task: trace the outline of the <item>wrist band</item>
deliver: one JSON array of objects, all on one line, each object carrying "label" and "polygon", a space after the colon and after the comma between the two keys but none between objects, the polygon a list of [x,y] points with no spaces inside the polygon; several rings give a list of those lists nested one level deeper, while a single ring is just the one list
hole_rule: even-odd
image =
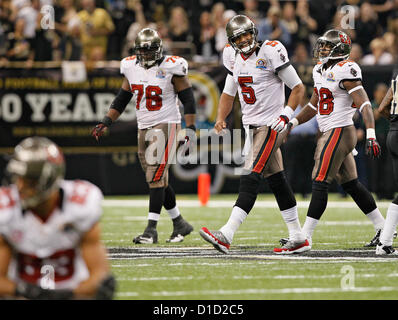
[{"label": "wrist band", "polygon": [[366,130],[366,138],[369,139],[376,139],[375,130],[374,128],[369,128],[367,129]]},{"label": "wrist band", "polygon": [[299,120],[298,122],[297,118],[293,118],[290,122],[292,123],[292,130],[295,126],[299,125]]},{"label": "wrist band", "polygon": [[103,116],[105,117],[101,120],[101,123],[105,124],[104,125],[108,127],[111,126],[111,125],[113,122],[111,118],[107,116]]}]

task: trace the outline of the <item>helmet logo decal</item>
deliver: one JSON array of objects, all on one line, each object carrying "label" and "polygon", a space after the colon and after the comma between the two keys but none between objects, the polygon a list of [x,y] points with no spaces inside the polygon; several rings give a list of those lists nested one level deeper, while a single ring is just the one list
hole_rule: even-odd
[{"label": "helmet logo decal", "polygon": [[350,45],[351,44],[351,40],[350,39],[346,34],[340,33],[339,34],[340,40],[342,43]]}]

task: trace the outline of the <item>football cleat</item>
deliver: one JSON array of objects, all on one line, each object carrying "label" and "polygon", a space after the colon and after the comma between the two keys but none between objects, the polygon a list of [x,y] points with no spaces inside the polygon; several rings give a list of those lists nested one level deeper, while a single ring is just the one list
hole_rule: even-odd
[{"label": "football cleat", "polygon": [[384,246],[383,244],[379,243],[380,244],[377,244],[375,253],[377,254],[375,255],[398,255],[398,252],[391,246]]},{"label": "football cleat", "polygon": [[193,230],[194,228],[186,221],[181,217],[181,218],[178,222],[174,224],[173,231],[170,237],[166,242],[171,243],[183,242],[185,236],[190,234]]},{"label": "football cleat", "polygon": [[[279,241],[280,245],[283,247],[289,240],[289,238],[281,238]],[[312,238],[310,237],[308,238],[307,239],[310,247],[312,247]]]},{"label": "football cleat", "polygon": [[[364,247],[376,247],[378,245],[380,236],[381,234],[382,229],[377,229],[375,236],[374,236],[370,242],[365,244]],[[397,232],[395,231],[393,235],[394,240],[396,237],[397,239]]]},{"label": "football cleat", "polygon": [[311,250],[311,247],[308,240],[306,239],[303,241],[297,241],[289,240],[280,248],[274,248],[274,253],[279,254],[289,254],[300,253]]},{"label": "football cleat", "polygon": [[143,234],[138,236],[133,239],[133,243],[138,244],[153,244],[158,242],[158,237],[157,230],[153,228],[146,228]]},{"label": "football cleat", "polygon": [[225,254],[227,254],[229,250],[230,246],[229,242],[226,238],[221,231],[211,231],[206,228],[207,227],[202,227],[199,233],[202,237],[205,240],[210,243],[219,251]]}]

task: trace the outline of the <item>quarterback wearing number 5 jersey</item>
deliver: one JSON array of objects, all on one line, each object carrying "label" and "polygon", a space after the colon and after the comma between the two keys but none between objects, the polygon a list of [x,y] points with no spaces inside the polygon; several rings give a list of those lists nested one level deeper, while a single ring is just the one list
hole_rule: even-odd
[{"label": "quarterback wearing number 5 jersey", "polygon": [[[372,109],[366,93],[362,85],[362,77],[361,70],[356,63],[348,59],[351,48],[351,41],[348,35],[341,31],[335,30],[330,30],[318,39],[315,51],[316,57],[320,60],[313,70],[314,91],[309,103],[303,109],[289,124],[289,128],[307,121],[316,115],[320,130],[322,135],[318,140],[314,158],[315,162],[312,174],[313,183],[312,196],[303,230],[311,244],[313,231],[327,206],[328,188],[334,178],[353,199],[359,207],[373,223],[376,233],[375,237],[365,246],[376,246],[382,228],[384,224],[384,220],[371,194],[358,180],[356,166],[353,153],[357,141],[356,130],[353,124],[353,116],[357,109],[361,112],[367,131],[367,154],[376,159],[380,153],[380,148],[375,138],[374,121]],[[281,239],[281,244],[287,240]]]},{"label": "quarterback wearing number 5 jersey", "polygon": [[[296,201],[293,193],[284,175],[282,156],[279,148],[286,135],[287,124],[304,93],[304,87],[294,68],[290,64],[285,47],[278,41],[268,41],[260,42],[256,40],[257,30],[253,22],[247,16],[239,15],[232,18],[228,23],[226,28],[229,44],[225,48],[223,54],[223,61],[228,73],[223,92],[220,99],[217,121],[215,127],[216,131],[220,132],[226,127],[225,119],[231,111],[235,96],[238,91],[242,114],[242,119],[248,142],[253,138],[249,148],[245,144],[245,150],[249,150],[245,168],[248,172],[240,177],[239,195],[228,221],[219,231],[211,231],[204,227],[200,231],[201,236],[218,250],[227,254],[235,232],[247,216],[255,203],[261,181],[265,179],[268,183],[276,198],[280,210],[289,230],[290,241],[281,248],[276,248],[274,253],[283,254],[299,253],[311,249],[301,229],[298,219]],[[292,89],[287,106],[285,106],[285,85]]]},{"label": "quarterback wearing number 5 jersey", "polygon": [[[150,191],[148,225],[142,234],[134,238],[133,242],[137,244],[150,244],[159,242],[156,228],[163,205],[173,221],[173,231],[167,242],[181,242],[185,236],[192,232],[193,228],[188,222],[183,219],[176,204],[174,189],[168,184],[168,170],[175,153],[178,142],[177,137],[181,127],[181,116],[178,105],[179,98],[184,106],[184,114],[187,130],[185,136],[184,150],[187,150],[189,139],[195,133],[195,114],[196,110],[192,87],[188,79],[188,63],[183,57],[163,55],[163,48],[162,41],[156,31],[146,27],[138,33],[134,47],[135,55],[121,60],[120,71],[125,77],[121,88],[104,119],[94,128],[92,134],[97,140],[105,131],[124,111],[131,98],[134,97],[138,127],[138,154]],[[187,135],[190,129],[191,134]]]}]

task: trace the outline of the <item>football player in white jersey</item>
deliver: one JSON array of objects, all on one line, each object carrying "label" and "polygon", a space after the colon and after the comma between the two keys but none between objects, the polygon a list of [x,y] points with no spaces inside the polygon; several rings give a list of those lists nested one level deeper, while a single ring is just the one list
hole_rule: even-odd
[{"label": "football player in white jersey", "polygon": [[[188,78],[188,63],[183,57],[163,55],[163,48],[162,41],[156,31],[146,27],[138,33],[134,47],[136,55],[125,58],[121,61],[121,72],[125,77],[121,88],[104,119],[94,128],[92,134],[97,140],[116,119],[122,114],[134,94],[135,98],[138,129],[138,155],[149,186],[149,203],[148,224],[143,233],[132,240],[137,244],[150,244],[158,242],[157,225],[163,205],[173,221],[173,231],[167,242],[182,242],[185,236],[192,232],[193,228],[181,215],[177,206],[174,190],[168,182],[168,171],[171,161],[175,154],[178,133],[181,128],[180,122],[181,118],[178,105],[178,98],[183,103],[186,126],[192,133],[196,130],[195,125],[195,119],[196,107],[192,88]],[[148,142],[150,136],[160,132],[163,132],[164,142],[161,147],[162,158],[158,161],[148,161],[146,151],[153,147],[157,139]],[[185,136],[186,147],[189,140],[189,135]]]},{"label": "football player in white jersey", "polygon": [[11,184],[0,188],[0,297],[35,299],[85,299],[90,298],[111,299],[115,289],[115,280],[111,274],[105,248],[101,243],[99,221],[102,211],[101,202],[103,198],[102,193],[96,186],[86,181],[77,180],[73,181],[63,180],[65,168],[64,157],[58,146],[45,137],[29,137],[16,146],[13,158],[9,161],[6,172],[10,179]]},{"label": "football player in white jersey", "polygon": [[[228,22],[226,29],[229,44],[225,48],[223,54],[223,60],[228,72],[224,89],[221,96],[215,130],[220,133],[226,126],[225,119],[231,111],[236,94],[238,91],[242,113],[242,121],[248,135],[253,134],[251,154],[246,160],[246,168],[250,168],[246,174],[241,175],[240,180],[239,194],[228,221],[220,230],[212,231],[205,227],[200,230],[200,235],[222,253],[227,253],[236,231],[254,206],[261,182],[266,180],[275,196],[278,205],[289,231],[290,240],[281,248],[275,248],[274,252],[278,254],[287,254],[304,252],[310,249],[309,245],[301,229],[298,217],[296,200],[284,174],[282,156],[279,148],[286,135],[286,130],[289,120],[304,94],[304,87],[294,68],[290,64],[285,47],[278,41],[270,41],[258,42],[256,38],[257,30],[254,24],[247,16],[237,15]],[[284,88],[285,84],[292,90],[286,107]]]},{"label": "football player in white jersey", "polygon": [[[296,117],[289,124],[289,128],[303,123],[316,116],[322,136],[318,140],[314,158],[315,162],[312,174],[313,183],[312,190],[312,196],[303,228],[308,240],[312,244],[312,235],[318,222],[326,208],[328,196],[328,187],[334,179],[338,182],[347,193],[351,196],[358,206],[372,222],[376,231],[376,236],[368,243],[364,245],[368,247],[376,246],[384,223],[384,218],[380,212],[372,195],[358,180],[357,171],[353,153],[357,141],[356,132],[353,122],[353,115],[359,108],[366,128],[366,138],[367,154],[373,158],[377,158],[381,151],[375,135],[373,112],[367,95],[362,85],[361,69],[356,63],[348,59],[351,48],[351,41],[347,34],[338,30],[330,30],[318,39],[314,53],[315,57],[320,60],[313,70],[314,90],[310,101]],[[287,239],[281,239],[282,245]]]}]

